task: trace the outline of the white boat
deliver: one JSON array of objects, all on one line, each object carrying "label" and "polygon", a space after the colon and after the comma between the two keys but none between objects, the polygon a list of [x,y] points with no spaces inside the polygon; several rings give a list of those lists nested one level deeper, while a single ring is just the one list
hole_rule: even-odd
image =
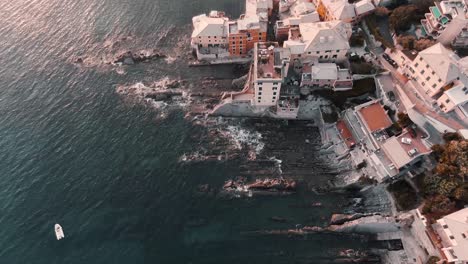
[{"label": "white boat", "polygon": [[59,240],[64,238],[64,233],[62,228],[59,224],[55,224],[55,233],[58,241]]}]

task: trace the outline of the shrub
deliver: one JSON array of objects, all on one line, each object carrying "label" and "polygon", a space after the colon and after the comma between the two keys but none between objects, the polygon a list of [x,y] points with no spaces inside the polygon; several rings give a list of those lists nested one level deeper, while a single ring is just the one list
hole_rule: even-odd
[{"label": "shrub", "polygon": [[443,138],[446,142],[453,141],[457,141],[461,140],[461,138],[458,133],[452,132],[448,132],[443,134]]},{"label": "shrub", "polygon": [[430,257],[426,263],[427,264],[436,264],[440,259],[439,257],[435,256],[430,256]]}]

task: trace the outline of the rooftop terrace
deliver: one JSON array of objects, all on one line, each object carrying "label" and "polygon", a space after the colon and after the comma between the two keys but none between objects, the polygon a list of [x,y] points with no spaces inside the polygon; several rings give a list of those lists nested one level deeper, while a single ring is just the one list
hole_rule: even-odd
[{"label": "rooftop terrace", "polygon": [[263,42],[261,43],[257,43],[255,50],[255,55],[257,59],[256,67],[257,77],[259,79],[277,79],[281,78],[281,68],[275,67],[276,66],[281,66],[281,62],[280,51],[278,48],[278,43],[274,42]]}]

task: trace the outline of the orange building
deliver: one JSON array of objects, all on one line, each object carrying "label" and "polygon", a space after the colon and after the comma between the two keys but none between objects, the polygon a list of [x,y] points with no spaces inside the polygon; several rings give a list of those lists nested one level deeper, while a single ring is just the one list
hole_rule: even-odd
[{"label": "orange building", "polygon": [[258,42],[266,41],[267,34],[266,31],[266,26],[264,27],[259,21],[257,17],[250,17],[248,18],[242,17],[239,20],[229,23],[228,34],[228,46],[229,52],[231,56],[238,56],[243,57],[251,55],[249,52],[254,49],[254,44]]}]

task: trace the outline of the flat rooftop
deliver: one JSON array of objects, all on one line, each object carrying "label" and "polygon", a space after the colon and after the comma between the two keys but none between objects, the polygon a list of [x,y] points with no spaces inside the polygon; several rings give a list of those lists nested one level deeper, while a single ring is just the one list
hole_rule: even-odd
[{"label": "flat rooftop", "polygon": [[358,110],[363,120],[366,124],[369,130],[372,132],[390,127],[392,124],[392,122],[380,103],[379,102],[375,102]]},{"label": "flat rooftop", "polygon": [[[420,155],[430,153],[431,150],[423,143],[421,138],[422,134],[418,133],[413,138],[408,131],[406,131],[397,137],[393,137],[388,139],[382,146],[383,149],[387,155],[397,168],[400,168],[404,166]],[[416,151],[412,154],[410,154],[410,151]]]},{"label": "flat rooftop", "polygon": [[262,42],[256,44],[256,50],[255,54],[257,58],[257,69],[253,69],[257,71],[257,79],[277,79],[281,78],[281,69],[277,70],[274,66],[282,63],[277,61],[280,60],[280,52],[278,49],[278,43],[274,42]]},{"label": "flat rooftop", "polygon": [[337,122],[336,126],[340,134],[340,135],[347,146],[349,148],[355,145],[356,143],[351,132],[343,120],[341,120]]}]

